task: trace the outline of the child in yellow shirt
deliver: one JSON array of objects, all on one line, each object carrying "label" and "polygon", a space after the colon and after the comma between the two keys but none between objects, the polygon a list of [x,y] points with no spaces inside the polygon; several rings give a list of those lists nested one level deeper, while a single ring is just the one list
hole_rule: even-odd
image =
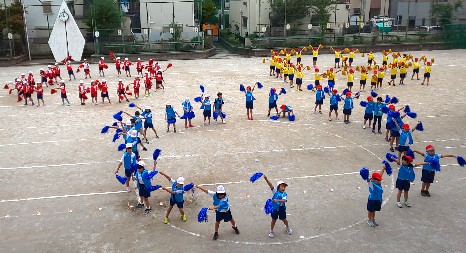
[{"label": "child in yellow shirt", "polygon": [[[316,87],[320,84],[321,76],[319,73],[319,69],[317,68],[315,68],[315,73],[314,78],[315,82],[314,87]],[[330,84],[330,81],[329,82]]]},{"label": "child in yellow shirt", "polygon": [[272,75],[275,76],[275,63],[274,56],[272,56],[272,59],[270,61],[270,70],[269,75],[272,76]]},{"label": "child in yellow shirt", "polygon": [[383,56],[382,60],[382,64],[384,67],[385,69],[388,63],[388,57],[386,52]]},{"label": "child in yellow shirt", "polygon": [[429,85],[429,81],[431,72],[431,63],[429,62],[427,62],[427,66],[424,69],[424,78],[422,84],[423,86],[425,82],[427,79],[427,85]]},{"label": "child in yellow shirt", "polygon": [[283,78],[284,82],[287,82],[287,80],[289,72],[289,67],[287,63],[285,61],[283,71]]},{"label": "child in yellow shirt", "polygon": [[329,74],[327,78],[328,80],[328,86],[332,89],[334,88],[335,84],[335,76],[334,69],[332,68],[330,68]]},{"label": "child in yellow shirt", "polygon": [[388,85],[392,85],[395,86],[396,75],[398,70],[397,65],[394,65],[392,62],[391,68],[391,72],[390,70],[391,78],[390,76],[391,80],[388,83]]},{"label": "child in yellow shirt", "polygon": [[341,52],[339,48],[338,47],[335,51],[335,61],[334,68],[337,68],[337,64],[339,69],[340,67],[340,60]]},{"label": "child in yellow shirt", "polygon": [[289,65],[291,62],[291,55],[289,50],[288,49],[285,55],[285,59],[287,64]]},{"label": "child in yellow shirt", "polygon": [[317,51],[319,51],[318,47],[313,47],[313,65],[315,68],[318,57],[319,52]]},{"label": "child in yellow shirt", "polygon": [[364,92],[366,83],[367,77],[368,77],[365,69],[362,69],[361,71],[360,86],[360,90],[363,90]]},{"label": "child in yellow shirt", "polygon": [[355,54],[352,48],[350,49],[349,58],[349,66],[351,69],[352,65],[352,64],[354,60],[355,56]]},{"label": "child in yellow shirt", "polygon": [[384,69],[382,68],[380,68],[378,74],[377,78],[378,77],[376,88],[377,89],[382,89],[382,84],[384,77]]},{"label": "child in yellow shirt", "polygon": [[404,83],[404,79],[405,79],[407,74],[407,70],[404,62],[401,62],[400,71],[400,81],[399,85],[405,85]]},{"label": "child in yellow shirt", "polygon": [[291,63],[288,70],[288,78],[290,81],[290,88],[294,88],[294,79],[295,69],[293,63]]},{"label": "child in yellow shirt", "polygon": [[374,56],[373,51],[370,51],[369,55],[368,56],[368,66],[371,66],[374,59]]},{"label": "child in yellow shirt", "polygon": [[351,92],[352,91],[354,76],[353,77],[354,71],[353,69],[350,69],[348,74],[347,75],[347,84],[348,90]]},{"label": "child in yellow shirt", "polygon": [[302,91],[301,87],[304,76],[304,72],[303,74],[302,69],[301,67],[298,67],[296,74],[296,80],[297,90]]},{"label": "child in yellow shirt", "polygon": [[301,48],[299,48],[296,53],[297,61],[297,65],[299,66],[301,62],[302,58],[302,55]]},{"label": "child in yellow shirt", "polygon": [[413,68],[413,73],[411,79],[412,80],[414,79],[412,78],[416,75],[417,80],[421,80],[419,79],[419,75],[420,63],[418,62],[418,58],[416,58],[414,59]]},{"label": "child in yellow shirt", "polygon": [[371,77],[371,90],[374,90],[376,87],[378,78],[377,71],[378,70],[374,70],[373,73],[373,75]]},{"label": "child in yellow shirt", "polygon": [[279,58],[277,63],[276,64],[275,68],[276,72],[276,77],[277,79],[282,77],[282,72],[281,70],[283,66],[282,64],[282,60],[283,59]]}]

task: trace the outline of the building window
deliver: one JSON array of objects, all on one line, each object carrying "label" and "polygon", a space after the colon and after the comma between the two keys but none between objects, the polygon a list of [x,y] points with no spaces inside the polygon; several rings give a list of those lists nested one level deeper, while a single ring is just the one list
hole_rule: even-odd
[{"label": "building window", "polygon": [[360,15],[361,13],[360,8],[354,8],[353,11],[353,15]]},{"label": "building window", "polygon": [[45,14],[51,14],[52,12],[52,1],[44,1],[42,2],[43,12]]},{"label": "building window", "polygon": [[422,18],[422,24],[420,25],[425,26],[425,23],[426,19],[424,18]]},{"label": "building window", "polygon": [[74,2],[73,0],[69,1],[71,0],[67,0],[66,3],[73,17],[74,15],[75,17],[75,11]]},{"label": "building window", "polygon": [[248,17],[243,16],[242,19],[242,24],[243,28],[247,28],[248,21]]}]

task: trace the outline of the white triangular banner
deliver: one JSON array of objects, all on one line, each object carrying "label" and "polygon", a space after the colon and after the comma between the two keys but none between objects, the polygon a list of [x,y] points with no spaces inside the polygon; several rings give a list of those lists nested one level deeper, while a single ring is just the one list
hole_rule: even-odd
[{"label": "white triangular banner", "polygon": [[[66,58],[69,54],[75,61],[80,61],[81,59],[85,43],[85,40],[70,11],[65,1],[63,1],[61,6],[58,12],[56,20],[51,34],[48,43],[51,49],[55,59],[55,61],[59,62]],[[69,18],[65,21],[60,20],[60,16],[63,12],[67,14]]]}]

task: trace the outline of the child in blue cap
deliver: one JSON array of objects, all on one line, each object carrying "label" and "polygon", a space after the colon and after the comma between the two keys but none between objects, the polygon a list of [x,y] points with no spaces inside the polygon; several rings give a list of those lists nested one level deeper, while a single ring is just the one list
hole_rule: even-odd
[{"label": "child in blue cap", "polygon": [[272,219],[270,227],[269,235],[270,239],[275,237],[273,230],[275,226],[277,219],[282,220],[286,227],[287,234],[292,236],[292,230],[289,226],[288,220],[286,218],[286,210],[287,194],[285,190],[288,185],[282,181],[278,181],[275,188],[272,183],[268,180],[268,178],[264,175],[265,180],[269,186],[273,193],[272,201],[273,203],[273,210],[271,214]]}]

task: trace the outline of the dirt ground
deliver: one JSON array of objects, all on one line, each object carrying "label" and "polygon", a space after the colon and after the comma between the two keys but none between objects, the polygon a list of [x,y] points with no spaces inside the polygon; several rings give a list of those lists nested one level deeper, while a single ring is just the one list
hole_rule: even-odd
[{"label": "dirt ground", "polygon": [[[141,106],[150,105],[154,112],[154,122],[161,139],[155,139],[154,132],[148,132],[150,142],[147,152],[141,151],[141,155],[150,165],[153,149],[163,150],[157,168],[173,177],[184,176],[187,180],[214,190],[216,185],[223,184],[228,192],[233,216],[242,234],[235,235],[229,224],[221,224],[219,241],[212,240],[215,213],[210,212],[209,223],[197,223],[199,209],[213,204],[211,198],[200,191],[185,194],[185,210],[189,221],[183,223],[176,208],[170,216],[170,224],[165,225],[163,221],[170,194],[160,190],[152,193],[150,200],[153,212],[145,216],[142,209],[128,209],[128,205],[135,205],[135,192],[127,193],[115,178],[114,171],[121,154],[116,148],[122,141],[112,142],[113,130],[106,134],[99,133],[103,126],[113,124],[112,115],[122,109],[133,114],[134,109],[116,101],[116,78],[113,64],[107,71],[107,78],[110,82],[112,104],[80,106],[77,92],[77,81],[67,82],[71,106],[61,106],[59,95],[45,91],[45,107],[24,106],[5,90],[0,90],[0,152],[2,158],[0,162],[0,223],[1,233],[0,246],[3,252],[129,252],[139,249],[154,252],[274,252],[285,250],[292,252],[466,252],[466,183],[466,171],[452,158],[442,159],[442,169],[431,188],[432,198],[420,197],[421,169],[416,167],[416,181],[412,184],[410,194],[411,208],[398,208],[395,204],[394,178],[384,175],[384,205],[376,217],[380,227],[372,228],[366,224],[367,183],[359,177],[359,168],[381,169],[381,161],[389,148],[382,135],[373,135],[369,129],[362,129],[363,109],[356,100],[351,124],[347,125],[340,121],[327,121],[328,97],[324,103],[322,115],[312,113],[315,97],[314,92],[289,89],[288,84],[268,76],[268,64],[263,64],[261,58],[247,58],[221,53],[210,59],[191,61],[172,61],[173,67],[165,73],[166,91],[159,90],[150,97],[131,101]],[[466,50],[410,52],[416,56],[435,57],[430,86],[421,86],[419,81],[406,80],[407,86],[385,87],[378,95],[395,95],[419,115],[417,120],[406,119],[413,126],[418,119],[424,123],[425,132],[414,132],[414,149],[423,150],[427,144],[435,145],[437,153],[466,155],[466,105],[465,98],[466,64],[461,56],[466,55]],[[163,116],[166,101],[171,101],[177,111],[181,113],[181,103],[186,96],[192,98],[200,95],[199,84],[204,84],[207,93],[213,95],[220,91],[224,94],[227,123],[204,126],[197,103],[193,129],[184,129],[181,120],[177,121],[178,133],[167,133]],[[251,184],[248,178],[258,170],[266,174],[274,181],[283,180],[289,184],[287,214],[294,235],[288,236],[281,221],[277,223],[274,240],[267,237],[270,219],[261,209],[271,193],[263,179]],[[286,103],[294,107],[297,120],[293,122],[283,119],[271,122],[267,117],[268,89],[286,87],[288,94],[280,96],[278,104]],[[266,87],[254,91],[256,99],[253,122],[246,119],[243,94],[239,90],[239,84],[252,85],[259,80]],[[33,71],[37,76],[40,65],[0,68],[0,84],[11,81],[22,72]],[[321,55],[318,64],[321,70],[329,68],[333,63],[333,55]],[[346,78],[338,74],[336,88],[341,91],[345,88]],[[157,174],[152,184],[170,185],[166,179]],[[303,86],[313,82],[313,75],[307,70]],[[92,64],[92,76],[97,78],[97,66]],[[366,60],[358,57],[355,64],[364,65]],[[304,64],[309,65],[312,58],[304,56]],[[127,82],[133,79],[122,77]],[[357,72],[355,83],[359,83]]]}]

